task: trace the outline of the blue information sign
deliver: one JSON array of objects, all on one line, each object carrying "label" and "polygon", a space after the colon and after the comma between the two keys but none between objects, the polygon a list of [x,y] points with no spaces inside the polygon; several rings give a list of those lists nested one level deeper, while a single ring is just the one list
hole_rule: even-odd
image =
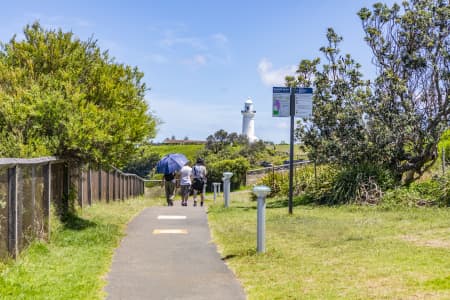
[{"label": "blue information sign", "polygon": [[[290,98],[291,88],[287,87],[273,87],[273,104],[272,117],[290,117]],[[310,117],[312,113],[312,88],[293,88],[295,96],[295,117]]]}]

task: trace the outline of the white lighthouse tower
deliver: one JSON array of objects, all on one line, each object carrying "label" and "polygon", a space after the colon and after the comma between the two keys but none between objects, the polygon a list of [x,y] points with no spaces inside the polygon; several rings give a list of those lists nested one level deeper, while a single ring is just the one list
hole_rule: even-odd
[{"label": "white lighthouse tower", "polygon": [[255,136],[254,121],[256,112],[253,107],[253,102],[249,96],[245,103],[244,110],[240,111],[243,117],[242,130],[242,134],[247,136],[250,142],[254,142],[258,140],[259,139]]}]

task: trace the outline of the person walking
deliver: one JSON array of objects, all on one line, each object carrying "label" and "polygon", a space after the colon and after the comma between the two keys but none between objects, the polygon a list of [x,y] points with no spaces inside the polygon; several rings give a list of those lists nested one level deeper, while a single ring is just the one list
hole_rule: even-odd
[{"label": "person walking", "polygon": [[181,168],[180,173],[180,185],[182,201],[181,204],[183,206],[187,206],[187,204],[191,187],[192,181],[191,179],[192,175],[192,169],[189,165],[189,161]]},{"label": "person walking", "polygon": [[200,193],[200,196],[201,200],[200,205],[203,206],[204,202],[206,185],[207,179],[207,170],[204,164],[204,160],[200,158],[198,158],[195,165],[194,165],[192,169],[193,177],[193,181],[192,185],[193,189],[193,194],[194,206],[198,205],[197,204],[197,193]]},{"label": "person walking", "polygon": [[165,192],[167,204],[169,206],[173,206],[173,202],[175,195],[175,187],[176,185],[175,172],[172,173],[164,174],[163,179],[164,177],[164,182]]}]

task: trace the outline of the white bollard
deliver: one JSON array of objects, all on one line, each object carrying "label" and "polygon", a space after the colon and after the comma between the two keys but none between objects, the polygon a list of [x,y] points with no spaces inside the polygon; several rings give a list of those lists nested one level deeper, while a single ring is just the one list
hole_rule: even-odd
[{"label": "white bollard", "polygon": [[214,204],[216,201],[216,197],[219,192],[220,194],[220,187],[221,183],[219,182],[213,182],[212,185],[213,185],[214,197]]},{"label": "white bollard", "polygon": [[265,201],[266,197],[270,192],[270,188],[266,186],[256,186],[253,188],[253,192],[257,197],[258,206],[257,213],[257,253],[265,253],[265,205],[266,207]]},{"label": "white bollard", "polygon": [[225,172],[224,171],[222,181],[223,179],[223,189],[224,205],[227,209],[229,206],[229,202],[230,184],[230,180],[233,175],[233,173],[231,172]]}]

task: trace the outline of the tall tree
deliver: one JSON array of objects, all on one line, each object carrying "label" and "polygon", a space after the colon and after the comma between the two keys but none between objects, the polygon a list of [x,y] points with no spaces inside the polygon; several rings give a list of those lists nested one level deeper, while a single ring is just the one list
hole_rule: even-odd
[{"label": "tall tree", "polygon": [[[317,159],[335,160],[344,166],[365,163],[377,164],[391,171],[399,182],[403,177],[404,183],[408,184],[423,174],[435,161],[437,157],[436,147],[443,130],[449,125],[450,111],[450,8],[447,0],[414,0],[402,2],[403,8],[396,4],[391,7],[376,2],[372,9],[362,8],[359,13],[366,36],[365,38],[373,53],[373,61],[378,71],[376,79],[370,84],[362,79],[359,65],[348,55],[340,55],[338,46],[341,39],[331,28],[327,32],[328,45],[320,49],[327,60],[321,70],[315,71],[316,64],[305,61],[299,65],[303,67],[303,82],[313,77],[314,97],[314,112],[310,123],[302,123],[297,133],[306,146],[311,149],[311,155]],[[296,84],[303,84],[298,78]],[[300,66],[298,73],[302,74]]]},{"label": "tall tree", "polygon": [[365,38],[372,51],[378,74],[373,86],[374,94],[370,99],[368,114],[372,141],[386,152],[387,164],[399,176],[406,173],[405,180],[406,184],[422,175],[437,159],[437,144],[443,131],[449,125],[450,109],[450,8],[448,0],[414,0],[402,2],[402,7],[396,4],[391,7],[377,2],[372,9],[362,8],[359,13],[365,33]]},{"label": "tall tree", "polygon": [[26,157],[44,155],[55,155],[70,159],[114,164],[121,166],[135,150],[136,146],[155,135],[156,118],[149,113],[148,106],[144,99],[146,87],[142,80],[143,74],[136,68],[116,63],[106,51],[102,53],[95,40],[80,41],[72,32],[64,32],[60,30],[46,30],[37,23],[25,27],[23,40],[18,40],[14,36],[8,43],[2,44],[0,52],[0,155]]},{"label": "tall tree", "polygon": [[310,154],[314,160],[323,161],[334,161],[344,165],[358,163],[373,159],[374,154],[368,142],[366,129],[363,122],[364,110],[364,105],[370,93],[368,82],[363,80],[359,64],[354,61],[350,55],[341,55],[339,45],[342,39],[333,29],[329,28],[326,33],[328,44],[320,49],[325,58],[325,63],[319,71],[319,59],[300,61],[296,85],[314,87],[314,94],[313,101],[314,107],[312,119],[307,123],[300,123],[295,136],[300,139],[308,149]]}]

